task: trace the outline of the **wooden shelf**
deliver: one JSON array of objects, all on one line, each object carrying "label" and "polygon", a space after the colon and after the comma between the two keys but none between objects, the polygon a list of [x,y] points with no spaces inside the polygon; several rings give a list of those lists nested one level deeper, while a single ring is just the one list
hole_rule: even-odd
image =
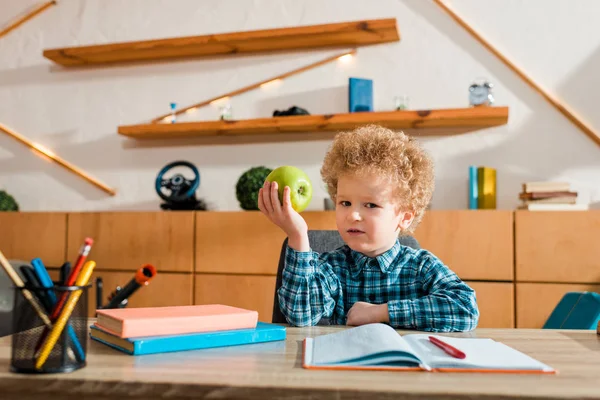
[{"label": "wooden shelf", "polygon": [[357,126],[371,123],[385,126],[394,129],[401,129],[417,135],[451,135],[506,124],[508,120],[508,107],[476,107],[472,108],[407,111],[366,112],[328,115],[315,115],[289,116],[242,120],[187,122],[171,124],[150,124],[118,126],[118,134],[138,139],[163,139],[218,136],[247,136],[270,134],[284,134],[298,132],[328,132],[352,129]]},{"label": "wooden shelf", "polygon": [[390,19],[366,20],[329,24],[315,25],[276,29],[250,31],[143,41],[117,43],[111,44],[51,49],[43,51],[44,57],[64,66],[80,66],[84,65],[147,61],[193,57],[271,52],[289,50],[340,47],[350,47],[397,41],[400,40],[395,17]]}]

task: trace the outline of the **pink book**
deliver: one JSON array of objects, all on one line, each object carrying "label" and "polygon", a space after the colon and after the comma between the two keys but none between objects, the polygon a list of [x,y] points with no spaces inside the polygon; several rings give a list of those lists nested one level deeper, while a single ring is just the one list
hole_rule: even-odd
[{"label": "pink book", "polygon": [[102,329],[122,338],[130,338],[148,336],[173,335],[181,334],[228,330],[255,328],[258,320],[258,312],[219,304],[212,304],[208,305],[180,306],[113,309],[97,309],[97,320],[96,325]]}]

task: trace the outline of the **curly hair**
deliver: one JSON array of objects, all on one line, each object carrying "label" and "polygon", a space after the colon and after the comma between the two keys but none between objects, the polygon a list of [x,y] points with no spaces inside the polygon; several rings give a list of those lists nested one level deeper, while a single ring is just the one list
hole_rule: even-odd
[{"label": "curly hair", "polygon": [[355,129],[351,131],[341,132],[336,135],[326,155],[320,172],[332,200],[336,201],[338,180],[341,175],[348,174],[375,173],[387,178],[394,189],[392,193],[397,204],[407,208],[414,213],[414,221],[405,233],[413,233],[420,222],[428,205],[431,200],[434,188],[434,170],[432,160],[416,141],[410,138],[402,132],[396,132],[381,126],[373,125],[367,125]]}]

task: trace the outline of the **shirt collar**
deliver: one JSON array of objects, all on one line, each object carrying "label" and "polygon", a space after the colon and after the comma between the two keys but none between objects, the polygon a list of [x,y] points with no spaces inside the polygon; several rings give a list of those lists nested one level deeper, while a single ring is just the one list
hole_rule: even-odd
[{"label": "shirt collar", "polygon": [[395,244],[387,251],[375,257],[370,257],[351,249],[350,251],[354,264],[351,268],[352,275],[357,276],[363,269],[369,265],[373,266],[377,265],[381,269],[382,273],[388,273],[395,266],[394,262],[400,252],[402,246],[397,238]]}]

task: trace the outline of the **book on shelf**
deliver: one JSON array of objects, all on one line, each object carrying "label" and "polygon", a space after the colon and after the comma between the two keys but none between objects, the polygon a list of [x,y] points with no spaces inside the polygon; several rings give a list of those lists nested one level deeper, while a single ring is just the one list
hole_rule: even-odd
[{"label": "book on shelf", "polygon": [[184,334],[176,335],[146,336],[134,338],[122,338],[104,330],[100,327],[94,325],[90,326],[90,338],[130,355],[141,355],[203,349],[251,344],[286,340],[286,330],[285,326],[269,323],[257,322],[256,328],[238,329]]},{"label": "book on shelf", "polygon": [[538,193],[545,192],[570,192],[570,184],[567,182],[565,182],[539,181],[541,182],[526,182],[522,184],[522,188],[523,192],[527,193],[531,193],[538,192]]},{"label": "book on shelf", "polygon": [[104,330],[122,338],[179,334],[204,332],[235,329],[244,329],[255,328],[258,321],[258,312],[219,304],[210,304],[206,305],[155,307],[113,309],[98,309],[96,325]]},{"label": "book on shelf", "polygon": [[560,198],[564,199],[569,198],[577,198],[578,194],[577,192],[567,191],[560,191],[556,192],[523,192],[519,194],[519,198],[523,200],[536,200],[549,199]]},{"label": "book on shelf", "polygon": [[478,209],[496,209],[497,194],[496,192],[497,188],[496,181],[496,169],[488,167],[478,167],[477,171],[478,185]]},{"label": "book on shelf", "polygon": [[349,77],[349,92],[348,96],[349,106],[349,113],[358,112],[369,112],[373,111],[373,80],[368,79]]},{"label": "book on shelf", "polygon": [[519,206],[518,209],[532,211],[584,211],[589,209],[589,204],[557,204],[547,203],[545,204],[527,204]]},{"label": "book on shelf", "polygon": [[[418,333],[401,335],[388,325],[380,323],[373,323],[328,334],[305,339],[303,345],[303,367],[309,369],[353,370],[392,370],[396,371],[409,370],[440,372],[467,372],[530,373],[541,374],[556,373],[555,369],[509,346],[489,338],[464,338]],[[430,337],[440,340],[463,353],[465,358],[456,358],[434,344]]]}]

